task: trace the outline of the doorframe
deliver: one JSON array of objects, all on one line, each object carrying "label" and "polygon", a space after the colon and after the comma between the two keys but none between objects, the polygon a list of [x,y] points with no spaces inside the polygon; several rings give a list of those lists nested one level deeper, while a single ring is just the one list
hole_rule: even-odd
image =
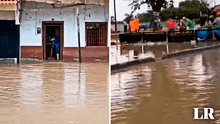
[{"label": "doorframe", "polygon": [[43,60],[44,60],[48,59],[46,57],[46,40],[45,42],[46,34],[46,26],[54,25],[59,26],[60,26],[60,38],[61,36],[60,41],[60,60],[63,60],[63,55],[64,39],[64,21],[42,21],[42,37],[43,53]]}]

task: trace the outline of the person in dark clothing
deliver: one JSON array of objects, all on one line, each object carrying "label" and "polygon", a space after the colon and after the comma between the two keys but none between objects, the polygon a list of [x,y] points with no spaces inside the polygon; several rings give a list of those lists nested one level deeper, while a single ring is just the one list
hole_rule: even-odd
[{"label": "person in dark clothing", "polygon": [[53,45],[54,47],[52,48],[55,48],[55,52],[57,57],[57,60],[59,60],[60,46],[60,42],[58,38],[53,36],[51,40],[53,41]]},{"label": "person in dark clothing", "polygon": [[125,21],[123,21],[124,31],[125,32],[127,32],[128,28],[129,27],[127,22]]},{"label": "person in dark clothing", "polygon": [[129,23],[131,19],[131,17],[130,16],[126,17],[123,21],[124,31],[125,32],[129,31],[130,27],[129,28]]}]

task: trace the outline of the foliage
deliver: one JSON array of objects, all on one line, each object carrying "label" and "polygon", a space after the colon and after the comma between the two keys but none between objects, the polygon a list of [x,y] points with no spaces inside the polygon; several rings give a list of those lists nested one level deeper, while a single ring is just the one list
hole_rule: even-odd
[{"label": "foliage", "polygon": [[150,15],[146,13],[141,13],[143,14],[139,14],[138,16],[140,20],[140,22],[149,22],[151,17],[150,16]]},{"label": "foliage", "polygon": [[161,8],[165,8],[169,7],[172,8],[173,6],[173,2],[175,1],[171,0],[130,0],[132,1],[131,4],[128,5],[131,6],[132,10],[133,10],[132,13],[138,9],[140,9],[141,5],[146,4],[148,4],[148,7],[152,7],[152,10],[158,12],[162,11],[161,10]]},{"label": "foliage", "polygon": [[161,19],[162,21],[166,21],[173,16],[177,16],[178,18],[182,18],[184,16],[190,19],[193,19],[200,18],[200,11],[206,11],[208,9],[205,4],[199,1],[192,1],[186,0],[188,1],[180,2],[179,9],[175,9],[171,10],[172,9],[166,9],[161,12]]},{"label": "foliage", "polygon": [[133,15],[131,14],[132,15],[127,14],[125,14],[126,18],[122,21],[126,21],[128,24],[131,19],[132,21]]},{"label": "foliage", "polygon": [[195,0],[191,1],[187,0],[187,1],[180,2],[179,4],[179,8],[182,10],[186,10],[199,11],[205,11],[207,9],[206,5],[205,5],[201,2],[197,0],[196,2]]}]

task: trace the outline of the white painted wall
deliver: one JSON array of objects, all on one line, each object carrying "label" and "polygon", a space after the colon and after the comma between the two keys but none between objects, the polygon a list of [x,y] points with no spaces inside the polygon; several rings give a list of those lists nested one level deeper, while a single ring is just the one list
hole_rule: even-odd
[{"label": "white painted wall", "polygon": [[[37,26],[42,28],[42,21],[51,21],[52,17],[55,21],[64,21],[64,47],[78,47],[78,40],[76,12],[76,7],[71,7],[73,8],[59,8],[49,9],[45,8],[37,9],[25,9],[24,7],[24,11],[20,14],[22,15],[21,19],[20,30],[20,38],[21,46],[42,46],[42,32],[41,30],[41,34],[37,34],[36,30]],[[109,17],[108,13],[109,13],[108,9],[110,9],[107,7],[90,5],[88,6],[80,6],[79,10],[80,28],[80,33],[81,47],[85,47],[86,42],[85,39],[85,22],[107,22]]]}]

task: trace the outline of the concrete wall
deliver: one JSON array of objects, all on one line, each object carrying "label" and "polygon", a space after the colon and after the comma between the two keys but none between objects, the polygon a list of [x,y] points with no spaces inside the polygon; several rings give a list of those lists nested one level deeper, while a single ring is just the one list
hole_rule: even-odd
[{"label": "concrete wall", "polygon": [[[117,31],[119,31],[123,32],[124,31],[124,27],[122,23],[117,23]],[[115,24],[113,22],[111,25],[111,30],[114,31],[115,31]]]},{"label": "concrete wall", "polygon": [[[27,6],[31,7],[31,5],[22,5],[24,10],[21,14],[20,34],[20,38],[21,46],[42,46],[42,32],[41,30],[41,34],[37,34],[37,27],[41,27],[42,30],[42,21],[50,21],[54,18],[54,21],[64,21],[64,47],[78,47],[78,40],[76,14],[76,7],[64,8],[46,8],[41,7],[41,9],[32,9]],[[105,6],[107,7],[93,5],[85,6],[80,6],[79,10],[80,26],[80,33],[81,47],[85,47],[86,42],[85,37],[85,22],[107,22],[109,18],[109,7]],[[40,4],[39,2],[38,5]]]},{"label": "concrete wall", "polygon": [[0,10],[3,11],[15,11],[17,9],[16,5],[5,5],[1,4],[0,6]]},{"label": "concrete wall", "polygon": [[[74,3],[72,2],[79,3],[85,3],[85,0],[59,0],[60,3]],[[57,0],[20,0],[23,1],[27,1],[34,2],[32,1],[37,2],[42,2],[53,3],[57,3]]]},{"label": "concrete wall", "polygon": [[15,13],[16,14],[15,12],[17,9],[16,5],[0,5],[0,20],[17,20],[15,19],[16,17]]},{"label": "concrete wall", "polygon": [[15,20],[15,11],[0,11],[0,20]]},{"label": "concrete wall", "polygon": [[105,4],[105,5],[109,4],[109,0],[59,0],[59,2],[56,1],[58,0],[24,0],[26,1],[33,2],[33,1],[37,2],[41,2],[54,3],[65,3],[66,4],[79,3],[94,4],[103,4],[101,5]]},{"label": "concrete wall", "polygon": [[109,4],[109,0],[59,0],[59,2],[56,1],[58,0],[26,0],[24,1],[34,2],[32,1],[36,2],[40,2],[55,3],[63,3],[68,4],[75,3],[79,3],[94,4]]}]

